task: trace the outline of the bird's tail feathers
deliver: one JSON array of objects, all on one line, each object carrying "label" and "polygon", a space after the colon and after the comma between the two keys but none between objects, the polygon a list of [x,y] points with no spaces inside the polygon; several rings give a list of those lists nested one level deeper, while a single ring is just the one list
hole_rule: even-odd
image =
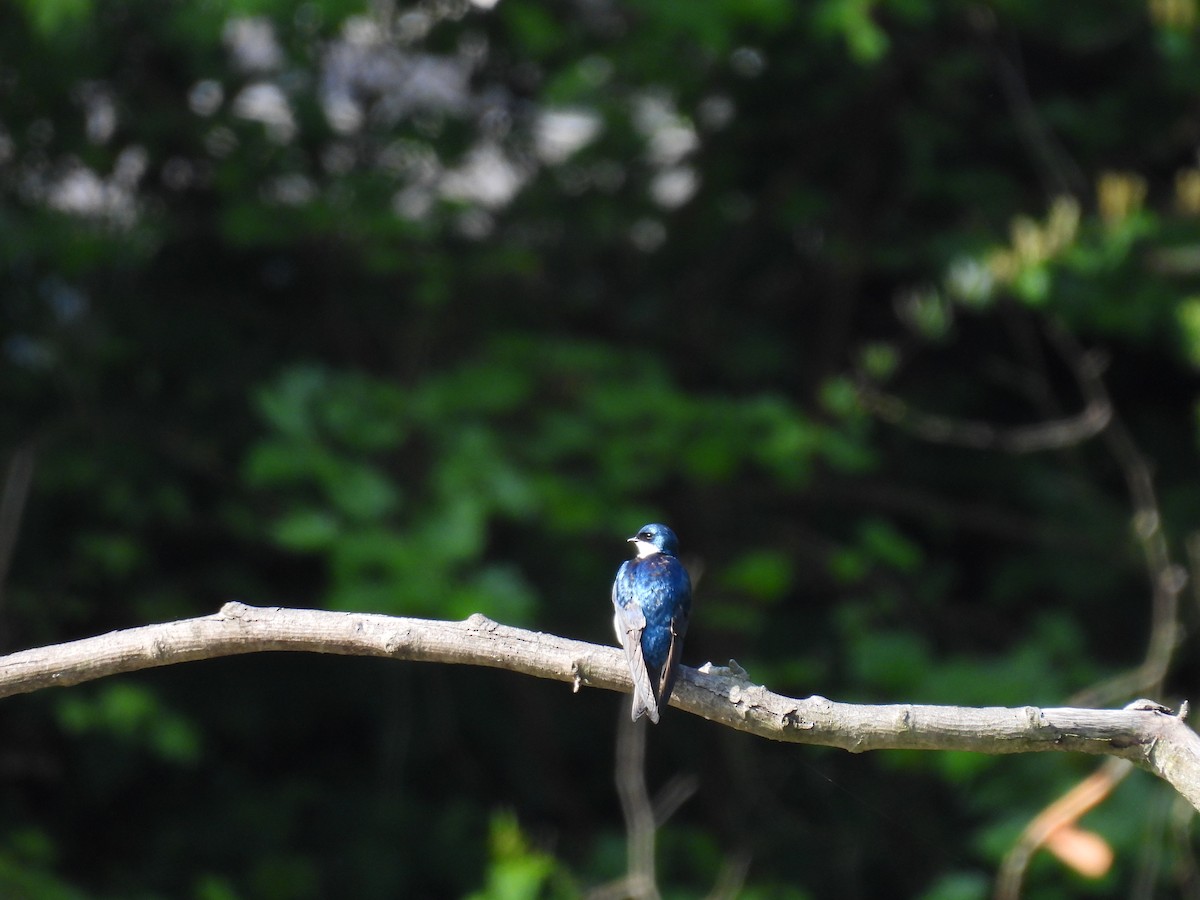
[{"label": "bird's tail feathers", "polygon": [[646,715],[652,723],[657,724],[660,718],[659,709],[652,695],[647,698],[643,697],[636,689],[633,696],[631,716],[635,723],[642,715]]},{"label": "bird's tail feathers", "polygon": [[648,716],[651,722],[657,724],[660,718],[659,707],[651,678],[644,666],[638,666],[635,670],[633,682],[631,719],[636,722],[643,714]]}]

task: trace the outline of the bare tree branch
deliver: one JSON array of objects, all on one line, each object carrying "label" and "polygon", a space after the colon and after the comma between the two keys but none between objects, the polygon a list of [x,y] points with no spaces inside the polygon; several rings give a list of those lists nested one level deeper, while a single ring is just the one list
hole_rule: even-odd
[{"label": "bare tree branch", "polygon": [[859,377],[857,385],[858,397],[866,411],[884,421],[902,428],[919,438],[930,442],[984,450],[996,450],[1018,454],[1026,454],[1076,446],[1104,431],[1113,417],[1113,408],[1099,378],[1104,359],[1098,354],[1081,353],[1073,361],[1073,370],[1085,399],[1085,407],[1074,415],[1028,425],[1004,427],[985,421],[953,418],[916,409],[899,397],[880,390],[864,377]]},{"label": "bare tree branch", "polygon": [[[583,686],[629,692],[629,676],[621,650],[498,624],[481,615],[454,622],[328,611],[253,607],[232,601],[214,615],[129,629],[58,645],[25,650],[0,658],[0,698],[50,687],[73,685],[111,675],[194,660],[265,651],[300,651],[489,666]],[[853,752],[889,749],[961,750],[995,754],[1057,750],[1106,755],[1128,759],[1165,779],[1198,810],[1200,806],[1200,738],[1178,716],[1150,701],[1140,701],[1122,710],[1063,708],[974,708],[909,704],[873,705],[838,703],[819,696],[798,699],[776,694],[741,677],[683,668],[671,705],[721,724],[773,740],[838,747]]]},{"label": "bare tree branch", "polygon": [[1031,453],[1077,445],[1101,432],[1108,423],[1111,409],[1090,403],[1077,415],[1049,422],[1005,428],[984,421],[956,419],[914,409],[898,397],[882,392],[869,385],[859,385],[859,396],[867,411],[889,423],[903,427],[920,438],[931,442],[956,445],[976,449],[993,449],[1020,454]]}]

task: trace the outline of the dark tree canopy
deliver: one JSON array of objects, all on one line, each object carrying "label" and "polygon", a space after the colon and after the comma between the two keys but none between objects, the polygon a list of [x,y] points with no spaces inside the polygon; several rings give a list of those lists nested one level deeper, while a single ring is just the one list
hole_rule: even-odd
[{"label": "dark tree canopy", "polygon": [[[0,645],[3,652],[214,611],[228,600],[450,619],[472,614],[590,641],[612,642],[609,586],[634,528],[649,520],[672,524],[697,587],[684,663],[735,660],[774,691],[860,701],[1004,705],[1196,700],[1196,603],[1185,580],[1200,551],[1196,405],[1200,356],[1200,22],[1186,0],[961,3],[930,0],[742,0],[714,3],[488,0],[133,3],[127,0],[22,0],[0,6]],[[613,784],[615,725],[628,700],[503,673],[356,659],[272,655],[195,663],[0,703],[0,895],[50,897],[575,896],[624,872],[624,825]],[[980,898],[1028,821],[1096,768],[1092,758],[895,752],[864,756],[770,744],[667,710],[646,747],[651,790],[684,777],[696,790],[659,833],[659,880],[667,896],[705,896],[727,859],[749,859],[741,897]],[[1113,868],[1093,882],[1044,852],[1026,874],[1027,897],[1128,897],[1134,884],[1196,891],[1195,846],[1167,788],[1140,772],[1125,780],[1080,823],[1114,852]]]}]

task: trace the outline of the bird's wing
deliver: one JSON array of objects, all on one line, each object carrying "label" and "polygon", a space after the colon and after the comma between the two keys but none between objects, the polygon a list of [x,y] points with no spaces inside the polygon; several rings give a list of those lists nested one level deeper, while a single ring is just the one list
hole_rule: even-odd
[{"label": "bird's wing", "polygon": [[682,564],[675,562],[679,569],[675,577],[675,589],[678,593],[678,600],[675,613],[671,620],[671,637],[667,657],[660,672],[657,696],[659,704],[665,707],[668,703],[677,677],[683,643],[690,619],[691,591],[690,580]]},{"label": "bird's wing", "polygon": [[633,685],[632,717],[635,722],[643,714],[647,714],[653,723],[659,722],[659,711],[653,684],[644,659],[641,638],[647,623],[644,614],[627,590],[628,582],[624,577],[626,570],[623,566],[613,584],[612,597],[615,612],[614,623],[618,638],[624,650]]}]

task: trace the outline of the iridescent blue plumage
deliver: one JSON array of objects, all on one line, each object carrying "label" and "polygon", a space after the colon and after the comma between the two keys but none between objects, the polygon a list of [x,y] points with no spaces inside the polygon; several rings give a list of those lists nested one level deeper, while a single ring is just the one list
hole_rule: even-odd
[{"label": "iridescent blue plumage", "polygon": [[677,558],[678,542],[674,532],[664,524],[648,524],[629,540],[636,545],[639,556],[622,564],[614,580],[612,596],[615,611],[614,624],[618,639],[625,651],[633,682],[632,718],[635,722],[644,713],[655,723],[659,721],[660,709],[667,705],[677,675],[683,639],[687,628],[691,604],[691,584],[686,570]]}]

